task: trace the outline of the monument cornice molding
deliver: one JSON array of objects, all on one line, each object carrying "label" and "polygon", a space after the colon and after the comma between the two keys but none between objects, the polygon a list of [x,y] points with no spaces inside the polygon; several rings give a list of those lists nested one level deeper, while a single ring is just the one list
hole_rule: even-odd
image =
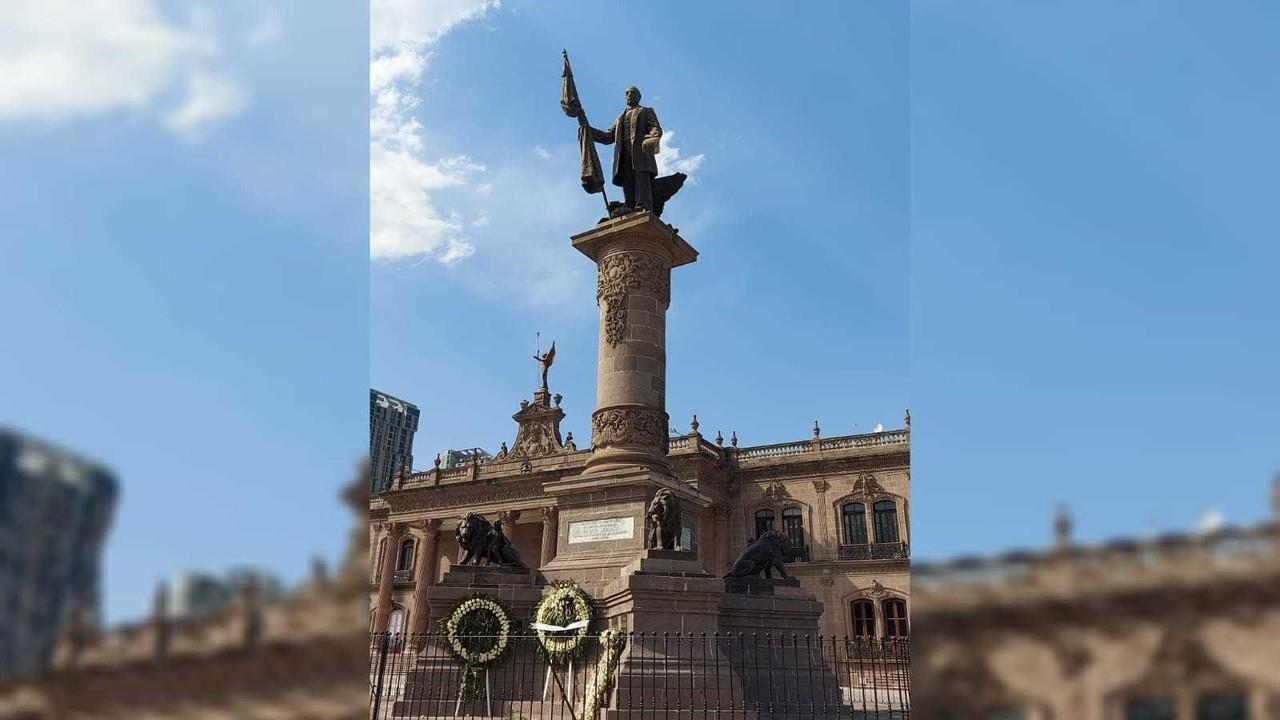
[{"label": "monument cornice molding", "polygon": [[461,507],[475,507],[491,504],[544,498],[541,482],[524,478],[524,482],[498,485],[481,482],[469,483],[464,487],[454,486],[446,488],[434,488],[402,493],[391,502],[391,512],[396,514],[426,510]]},{"label": "monument cornice molding", "polygon": [[858,457],[831,458],[827,457],[799,458],[792,462],[750,467],[733,467],[728,471],[743,480],[752,482],[782,480],[811,480],[843,474],[906,472],[910,469],[909,460],[897,463],[884,463],[882,455],[874,458]]}]

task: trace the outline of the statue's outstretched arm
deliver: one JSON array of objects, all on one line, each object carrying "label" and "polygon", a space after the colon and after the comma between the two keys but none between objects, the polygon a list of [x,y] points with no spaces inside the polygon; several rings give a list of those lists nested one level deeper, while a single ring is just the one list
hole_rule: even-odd
[{"label": "statue's outstretched arm", "polygon": [[613,144],[615,139],[616,122],[607,130],[602,130],[589,126],[587,128],[591,135],[592,139],[596,142],[603,144]]}]

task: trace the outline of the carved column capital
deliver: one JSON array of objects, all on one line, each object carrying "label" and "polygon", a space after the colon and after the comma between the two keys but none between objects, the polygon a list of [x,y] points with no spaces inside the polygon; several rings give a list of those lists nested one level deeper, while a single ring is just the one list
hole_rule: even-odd
[{"label": "carved column capital", "polygon": [[544,506],[539,508],[539,512],[542,518],[542,521],[544,525],[556,523],[558,516],[558,507],[553,505],[549,506]]},{"label": "carved column capital", "polygon": [[640,406],[622,406],[597,410],[592,417],[592,443],[594,448],[617,444],[633,444],[659,448],[665,448],[667,444],[669,415],[662,410]]}]

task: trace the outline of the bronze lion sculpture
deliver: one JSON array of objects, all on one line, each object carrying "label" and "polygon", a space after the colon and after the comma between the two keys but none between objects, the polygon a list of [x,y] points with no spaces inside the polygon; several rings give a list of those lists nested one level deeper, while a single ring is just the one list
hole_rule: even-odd
[{"label": "bronze lion sculpture", "polygon": [[732,565],[728,573],[723,577],[749,577],[763,573],[765,578],[772,578],[771,570],[776,569],[784,579],[788,577],[784,567],[786,549],[788,545],[786,537],[778,531],[771,530],[763,533],[753,541]]},{"label": "bronze lion sculpture", "polygon": [[681,514],[677,498],[671,490],[664,488],[657,491],[646,512],[647,538],[647,547],[651,549],[674,549],[681,530]]},{"label": "bronze lion sculpture", "polygon": [[469,512],[458,524],[455,535],[458,544],[463,553],[463,557],[459,564],[464,565],[470,563],[479,565],[482,558],[487,558],[488,554],[492,524],[477,513]]},{"label": "bronze lion sculpture", "polygon": [[476,565],[485,564],[506,565],[524,567],[515,547],[504,534],[501,520],[492,523],[476,513],[470,512],[459,522],[455,536],[463,555],[460,565],[472,564]]}]

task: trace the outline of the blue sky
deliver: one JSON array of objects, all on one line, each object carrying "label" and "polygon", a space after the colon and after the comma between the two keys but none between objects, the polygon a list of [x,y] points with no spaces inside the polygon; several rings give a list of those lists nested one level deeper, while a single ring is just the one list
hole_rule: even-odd
[{"label": "blue sky", "polygon": [[911,386],[915,409],[913,524],[917,557],[1046,544],[1055,503],[1071,506],[1079,539],[1192,529],[1203,512],[1218,513],[1228,522],[1251,522],[1268,516],[1270,478],[1280,467],[1276,441],[1280,434],[1280,334],[1277,330],[1275,170],[1280,164],[1280,90],[1274,69],[1280,65],[1280,8],[1267,3],[916,3],[912,13]]},{"label": "blue sky", "polygon": [[[574,186],[572,124],[557,111],[558,49],[568,46],[588,113],[597,126],[610,122],[624,84],[637,83],[673,135],[682,162],[698,157],[697,183],[678,195],[667,215],[704,254],[697,265],[677,270],[670,331],[669,409],[678,427],[695,410],[708,431],[736,429],[747,444],[803,437],[816,416],[829,434],[896,423],[909,399],[916,415],[913,524],[917,558],[1044,545],[1058,503],[1072,507],[1079,539],[1089,541],[1263,518],[1275,461],[1277,344],[1270,289],[1275,222],[1266,211],[1276,110],[1273,9],[1255,4],[1203,12],[1152,2],[1086,5],[931,2],[830,4],[798,15],[762,5],[654,7],[652,31],[615,3],[584,10],[561,4],[450,5],[415,51],[426,58],[404,85],[394,81],[406,45],[374,39],[374,57],[406,100],[421,144],[413,156],[438,173],[419,185],[435,222],[408,254],[394,213],[379,237],[379,187],[375,178],[371,346],[372,383],[421,404],[420,467],[441,447],[478,444],[491,449],[511,435],[510,411],[533,388],[532,333],[560,341],[552,385],[566,396],[567,426],[582,437],[593,398],[594,326],[590,265],[569,251],[566,237],[592,222],[599,201]],[[402,198],[403,185],[387,185],[384,198]]]},{"label": "blue sky", "polygon": [[639,14],[619,3],[374,2],[373,21],[354,3],[137,3],[17,3],[0,8],[0,237],[5,263],[1,421],[99,458],[119,472],[124,492],[106,558],[106,611],[111,620],[144,614],[156,580],[176,570],[259,563],[295,581],[313,552],[334,559],[345,544],[350,518],[335,496],[365,448],[367,384],[415,401],[423,410],[418,466],[443,447],[496,446],[514,435],[510,416],[537,385],[533,333],[559,342],[551,379],[581,444],[594,401],[595,317],[592,264],[569,247],[568,236],[594,224],[601,202],[576,186],[574,123],[559,111],[560,48],[569,48],[589,118],[606,127],[635,83],[668,130],[663,161],[693,175],[666,215],[702,253],[699,263],[676,270],[669,326],[669,413],[682,430],[696,411],[706,434],[736,430],[744,445],[806,438],[815,418],[828,436],[899,424],[908,403],[914,415],[913,530],[917,558],[1044,544],[1054,504],[1068,502],[1083,540],[1193,527],[1206,511],[1239,523],[1263,518],[1280,435],[1274,190],[1278,10],[1257,2],[1201,10],[1162,3],[812,3],[803,14],[764,4],[653,4]]},{"label": "blue sky", "polygon": [[[438,24],[430,42],[407,43],[390,29],[380,44],[375,19],[374,178],[370,348],[373,386],[417,403],[423,412],[415,446],[418,466],[427,469],[439,448],[480,446],[492,451],[515,436],[511,415],[536,387],[535,331],[558,342],[551,389],[564,395],[565,429],[584,445],[594,404],[597,329],[593,264],[570,247],[569,236],[595,225],[602,200],[577,186],[576,124],[559,109],[561,48],[568,48],[588,118],[606,128],[622,107],[624,87],[636,84],[667,130],[663,154],[693,176],[664,214],[702,254],[695,265],[675,269],[668,329],[668,408],[674,426],[684,430],[696,411],[704,434],[736,432],[744,445],[807,439],[816,418],[829,436],[900,425],[908,399],[907,137],[907,12],[902,5],[826,3],[802,15],[765,4],[736,5],[733,13],[705,4],[660,3],[646,10],[650,28],[623,4],[515,3],[480,9],[464,21]],[[413,153],[398,133],[413,121],[421,144]]]},{"label": "blue sky", "polygon": [[[185,567],[219,572],[236,563],[260,564],[293,581],[306,573],[313,552],[334,561],[345,546],[352,517],[336,496],[365,450],[367,351],[367,114],[367,17],[358,5],[273,1],[264,4],[51,4],[4,10],[0,65],[28,61],[25,72],[0,72],[0,188],[5,281],[0,285],[5,351],[0,353],[0,421],[105,462],[118,474],[122,492],[105,559],[105,609],[109,621],[146,614],[157,580]],[[40,59],[61,57],[72,71],[63,74]]]}]

